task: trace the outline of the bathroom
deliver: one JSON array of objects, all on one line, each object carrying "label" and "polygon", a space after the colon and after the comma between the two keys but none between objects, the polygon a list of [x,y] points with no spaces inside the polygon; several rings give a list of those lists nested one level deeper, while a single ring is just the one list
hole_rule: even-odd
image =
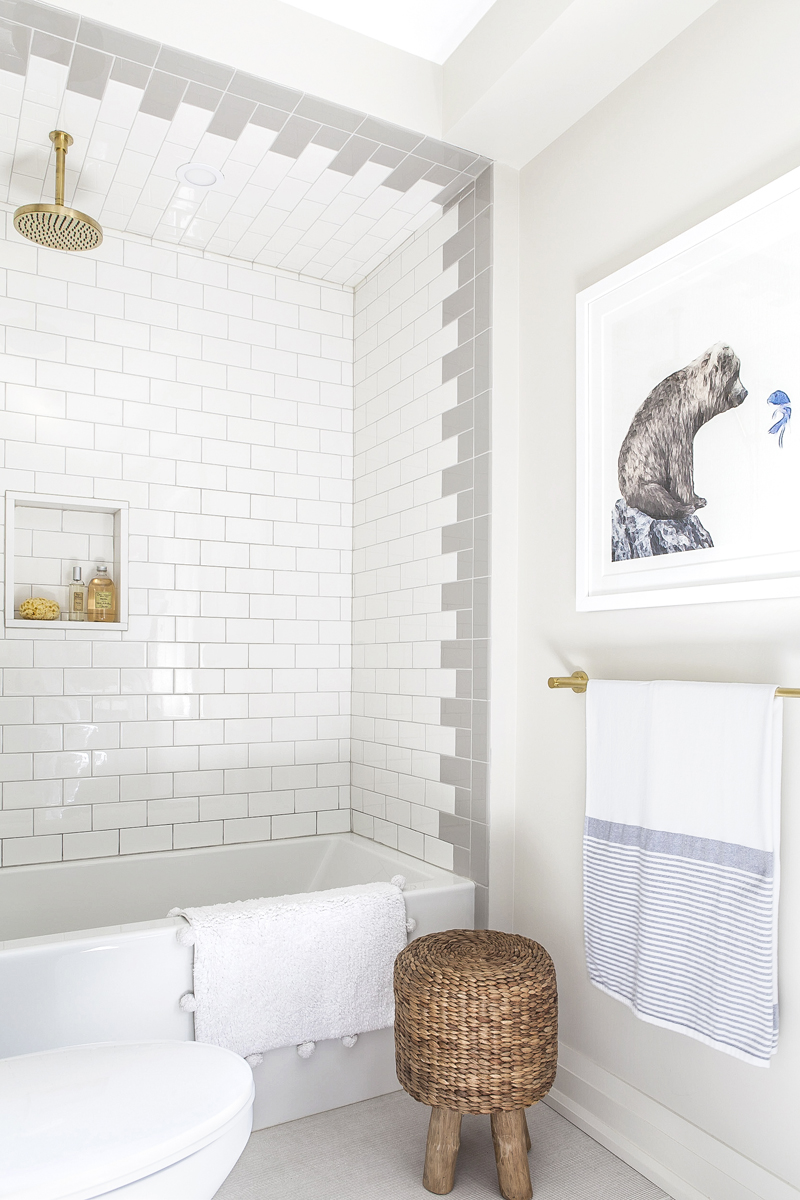
[{"label": "bathroom", "polygon": [[[541,942],[555,961],[560,1001],[558,1076],[545,1102],[529,1110],[533,1196],[788,1200],[800,1192],[795,1113],[797,970],[790,950],[800,911],[794,875],[795,700],[784,702],[779,1051],[767,1072],[642,1020],[588,983],[583,945],[584,696],[547,689],[547,678],[585,669],[590,678],[800,684],[795,593],[576,611],[576,295],[791,172],[800,163],[799,12],[792,0],[657,0],[644,16],[637,0],[456,0],[394,9],[328,0],[123,5],[119,0],[5,0],[0,7],[0,364],[6,581],[0,704],[0,993],[6,1006],[0,1059],[94,1042],[191,1041],[191,947],[176,942],[177,908],[236,900],[311,891],[402,877],[415,935],[458,927],[510,931]],[[321,1039],[305,1061],[288,1045],[254,1066],[256,1129],[218,1196],[421,1197],[427,1111],[398,1089],[390,1029],[372,1029],[350,1047]],[[103,243],[77,254],[33,244],[13,228],[17,208],[52,203],[56,181],[53,130],[67,131],[64,202],[101,226]],[[488,1123],[466,1117],[454,1195],[497,1195]],[[66,621],[75,566],[84,586],[105,565],[115,587],[113,621]],[[28,622],[19,605],[36,596],[58,602],[59,620]]]}]

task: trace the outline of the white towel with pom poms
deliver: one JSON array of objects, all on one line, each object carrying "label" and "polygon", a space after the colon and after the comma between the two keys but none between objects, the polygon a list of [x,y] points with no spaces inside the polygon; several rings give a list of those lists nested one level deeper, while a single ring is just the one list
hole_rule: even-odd
[{"label": "white towel with pom poms", "polygon": [[194,1010],[196,1040],[227,1048],[247,1058],[275,1048],[341,1038],[390,1026],[394,1020],[393,963],[408,939],[405,903],[400,887],[394,882],[359,885],[326,891],[173,910],[170,915],[184,915],[192,928],[179,931],[180,940],[194,944]]}]

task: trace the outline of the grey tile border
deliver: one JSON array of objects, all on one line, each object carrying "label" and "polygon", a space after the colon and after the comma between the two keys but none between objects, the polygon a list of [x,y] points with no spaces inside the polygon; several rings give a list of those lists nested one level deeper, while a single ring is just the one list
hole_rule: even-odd
[{"label": "grey tile border", "polygon": [[97,99],[102,99],[113,62],[112,56],[76,43],[73,54],[67,84],[68,90]]},{"label": "grey tile border", "polygon": [[265,105],[259,104],[250,118],[250,123],[262,127],[277,131],[281,129],[289,118],[287,112]]},{"label": "grey tile border", "polygon": [[234,141],[240,136],[255,111],[255,105],[253,101],[227,94],[222,97],[206,132]]},{"label": "grey tile border", "polygon": [[408,153],[416,148],[423,139],[422,135],[415,133],[410,130],[367,116],[359,128],[359,132],[361,136],[377,141]]},{"label": "grey tile border", "polygon": [[288,113],[294,111],[302,97],[303,93],[282,86],[237,70],[227,90],[233,94],[273,108],[283,110]]},{"label": "grey tile border", "polygon": [[384,182],[384,186],[403,192],[407,191],[420,179],[426,174],[430,167],[429,161],[410,154],[402,162],[387,178]]},{"label": "grey tile border", "polygon": [[69,40],[74,40],[78,29],[79,18],[72,14],[44,4],[32,3],[27,0],[0,0],[0,16],[23,25]]},{"label": "grey tile border", "polygon": [[115,58],[110,75],[111,80],[145,90],[151,74],[151,68],[133,61],[128,61],[121,58]]},{"label": "grey tile border", "polygon": [[232,68],[181,51],[162,44],[155,65],[156,69],[172,75],[179,76],[193,82],[224,91],[230,84],[235,73]]},{"label": "grey tile border", "polygon": [[77,39],[78,43],[123,59],[149,67],[154,66],[160,49],[159,43],[142,38],[85,18],[81,18]]},{"label": "grey tile border", "polygon": [[364,114],[337,105],[305,94],[295,110],[298,116],[304,117],[321,124],[325,124],[349,133],[354,133],[364,121]]},{"label": "grey tile border", "polygon": [[64,65],[69,65],[73,46],[72,42],[42,31],[36,30],[33,34],[33,38],[30,51],[31,55]]},{"label": "grey tile border", "polygon": [[406,157],[403,152],[392,147],[384,145],[380,145],[372,156],[370,160],[391,168],[397,167],[403,160]]},{"label": "grey tile border", "polygon": [[352,176],[369,160],[378,147],[378,143],[371,141],[359,136],[352,136],[333,161],[329,165],[329,169]]},{"label": "grey tile border", "polygon": [[293,158],[298,158],[320,128],[318,123],[300,116],[291,115],[270,148],[271,152]]},{"label": "grey tile border", "polygon": [[25,26],[12,24],[0,18],[0,45],[11,48],[0,51],[0,69],[24,76],[27,71],[32,35],[32,30]]},{"label": "grey tile border", "polygon": [[311,142],[337,151],[341,149],[349,139],[349,134],[339,129],[325,126],[322,126],[312,138]]},{"label": "grey tile border", "polygon": [[141,102],[140,112],[172,121],[187,87],[187,81],[159,71],[153,71],[151,75]]},{"label": "grey tile border", "polygon": [[222,98],[223,93],[217,89],[194,82],[190,82],[183,99],[183,103],[209,111],[215,112]]}]

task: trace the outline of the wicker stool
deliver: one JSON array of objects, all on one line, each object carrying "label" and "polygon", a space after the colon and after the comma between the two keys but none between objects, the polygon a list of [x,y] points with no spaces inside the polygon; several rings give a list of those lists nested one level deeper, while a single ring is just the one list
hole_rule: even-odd
[{"label": "wicker stool", "polygon": [[530,1143],[524,1109],[546,1096],[555,1078],[557,1053],[557,993],[554,966],[547,952],[538,944],[521,936],[492,931],[453,930],[417,938],[399,953],[394,971],[396,1064],[399,1082],[413,1098],[432,1107],[422,1185],[430,1192],[444,1195],[453,1189],[462,1113],[490,1114],[500,1190],[506,1200],[530,1200],[532,1193],[527,1155]]}]

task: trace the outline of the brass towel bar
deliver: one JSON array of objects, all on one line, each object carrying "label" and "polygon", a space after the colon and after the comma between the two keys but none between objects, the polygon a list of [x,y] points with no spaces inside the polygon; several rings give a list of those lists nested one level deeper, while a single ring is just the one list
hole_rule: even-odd
[{"label": "brass towel bar", "polygon": [[[571,689],[576,693],[585,693],[589,679],[588,675],[583,670],[575,670],[571,676],[565,677],[549,677],[548,686],[552,689]],[[800,688],[787,688],[777,687],[775,693],[776,697],[800,697]]]}]

